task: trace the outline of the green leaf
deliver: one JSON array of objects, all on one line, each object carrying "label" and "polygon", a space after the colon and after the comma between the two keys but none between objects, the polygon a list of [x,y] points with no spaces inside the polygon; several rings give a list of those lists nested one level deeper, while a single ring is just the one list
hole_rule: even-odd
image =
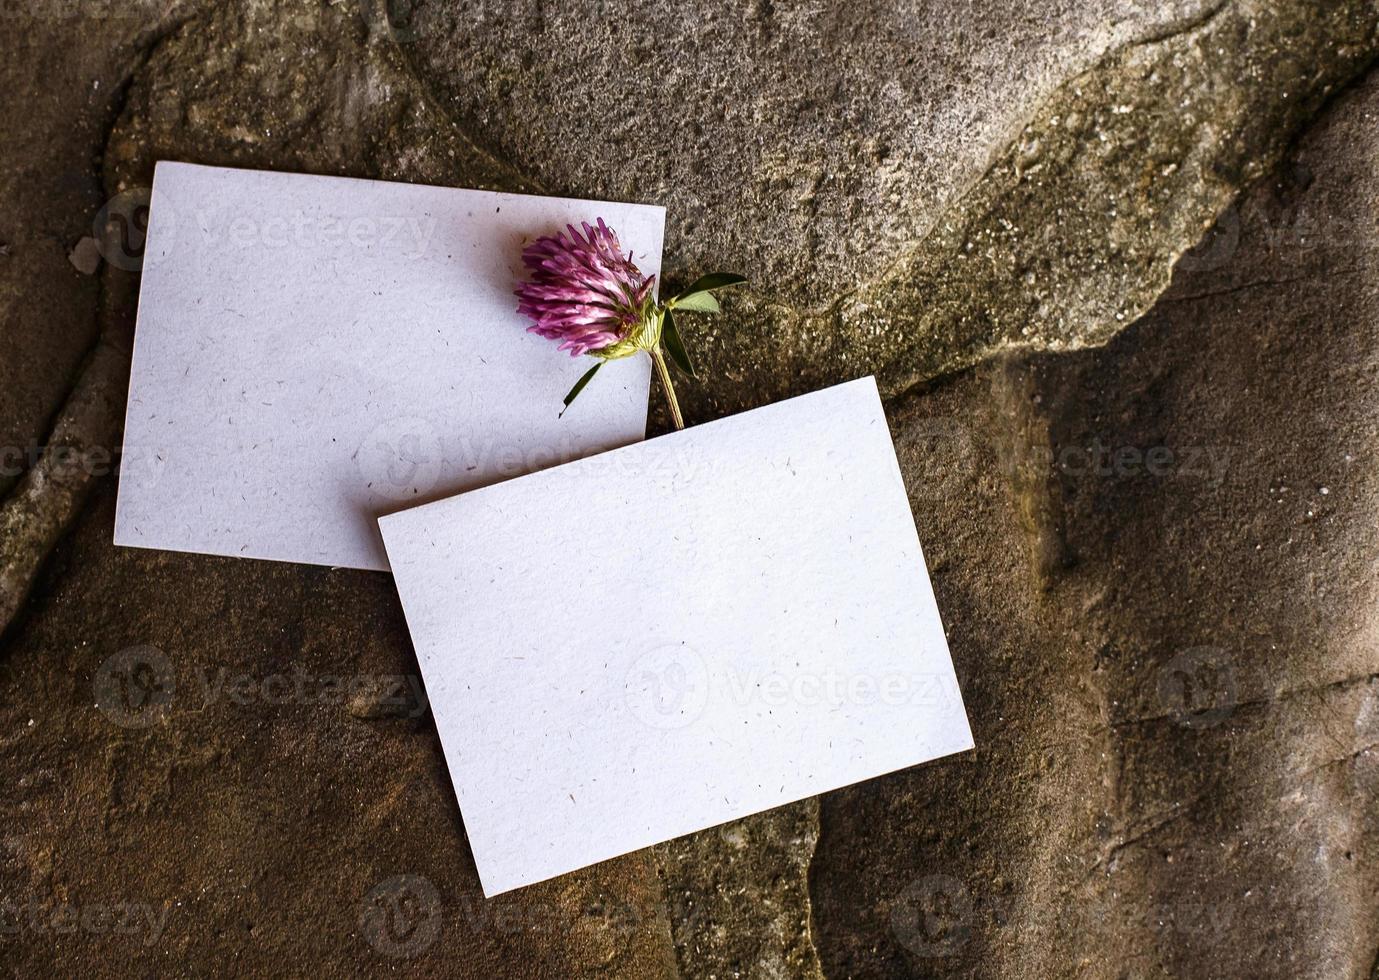
[{"label": "green leaf", "polygon": [[683,310],[712,313],[717,313],[721,310],[718,302],[710,292],[700,291],[683,295],[670,300],[667,306]]},{"label": "green leaf", "polygon": [[598,371],[603,365],[605,361],[599,361],[580,378],[568,393],[564,400],[565,409],[560,412],[558,417],[563,416],[564,412],[578,396]]},{"label": "green leaf", "polygon": [[672,310],[666,309],[663,325],[662,337],[666,350],[674,364],[688,376],[692,378],[696,377],[695,371],[674,322]]},{"label": "green leaf", "polygon": [[683,292],[681,296],[688,296],[694,293],[719,289],[741,284],[747,282],[746,277],[734,273],[716,272],[702,276]]}]

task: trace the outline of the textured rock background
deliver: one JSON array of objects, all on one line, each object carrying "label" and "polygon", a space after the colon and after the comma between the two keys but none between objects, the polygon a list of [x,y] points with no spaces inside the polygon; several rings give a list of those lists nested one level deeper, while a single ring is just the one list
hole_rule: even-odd
[{"label": "textured rock background", "polygon": [[[87,4],[9,2],[0,145],[0,441],[7,449],[0,481],[0,647],[0,962],[16,973],[401,971],[460,976],[1375,976],[1379,936],[1376,854],[1376,406],[1377,85],[1369,76],[1379,9],[1362,2],[994,3],[643,5],[315,2]],[[483,903],[391,584],[383,575],[113,549],[114,480],[100,456],[116,445],[137,282],[137,244],[117,236],[158,158],[666,202],[670,276],[718,266],[752,272],[754,286],[691,338],[714,374],[686,405],[695,420],[875,369],[893,393],[888,408],[979,749]],[[116,698],[131,669],[157,696],[133,713]]]}]

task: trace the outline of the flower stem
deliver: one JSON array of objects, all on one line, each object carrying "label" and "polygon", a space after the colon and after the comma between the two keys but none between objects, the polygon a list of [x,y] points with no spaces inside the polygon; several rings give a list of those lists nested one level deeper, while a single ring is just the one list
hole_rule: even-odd
[{"label": "flower stem", "polygon": [[681,430],[685,427],[682,415],[662,349],[658,345],[648,350],[656,366],[661,382],[666,394],[675,426]]}]

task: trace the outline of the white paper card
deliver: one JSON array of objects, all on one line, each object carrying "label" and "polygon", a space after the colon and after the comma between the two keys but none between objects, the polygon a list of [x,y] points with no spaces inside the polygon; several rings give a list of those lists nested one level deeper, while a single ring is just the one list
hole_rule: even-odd
[{"label": "white paper card", "polygon": [[385,517],[380,522],[485,894],[501,893],[665,840],[964,749],[973,745],[903,482],[875,383],[867,378]]},{"label": "white paper card", "polygon": [[340,178],[226,169],[163,162],[157,166],[146,242],[115,533],[116,544],[386,570],[377,515],[644,438],[650,370],[645,357],[611,363],[561,419],[561,399],[592,362],[557,351],[556,344],[528,333],[512,292],[521,275],[523,241],[601,216],[615,229],[645,274],[659,273],[664,215],[661,207],[602,203]]}]

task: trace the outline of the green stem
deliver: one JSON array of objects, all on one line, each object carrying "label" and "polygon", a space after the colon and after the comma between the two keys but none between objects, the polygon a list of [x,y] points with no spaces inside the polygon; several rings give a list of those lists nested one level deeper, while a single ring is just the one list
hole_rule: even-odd
[{"label": "green stem", "polygon": [[655,364],[669,403],[674,423],[677,429],[683,429],[685,426],[666,362],[661,348],[659,344],[648,351]]}]

